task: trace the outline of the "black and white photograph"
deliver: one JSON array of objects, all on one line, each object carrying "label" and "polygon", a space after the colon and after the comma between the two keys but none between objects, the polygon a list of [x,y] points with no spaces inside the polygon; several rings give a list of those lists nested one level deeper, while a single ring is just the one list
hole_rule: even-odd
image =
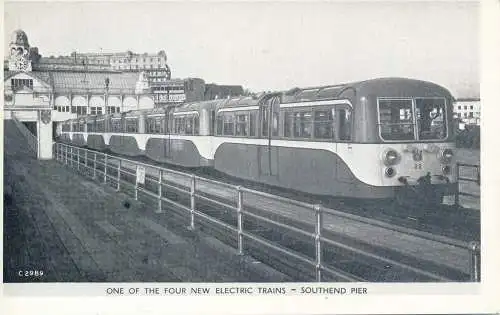
[{"label": "black and white photograph", "polygon": [[3,282],[6,288],[49,296],[72,284],[79,295],[86,284],[98,286],[97,296],[219,297],[264,296],[364,297],[371,294],[370,284],[392,284],[379,290],[404,290],[405,285],[461,285],[478,285],[487,280],[483,270],[485,209],[484,154],[484,109],[481,78],[481,3],[477,1],[432,1],[210,2],[172,1],[148,2],[52,2],[8,1],[4,3],[3,42]]}]

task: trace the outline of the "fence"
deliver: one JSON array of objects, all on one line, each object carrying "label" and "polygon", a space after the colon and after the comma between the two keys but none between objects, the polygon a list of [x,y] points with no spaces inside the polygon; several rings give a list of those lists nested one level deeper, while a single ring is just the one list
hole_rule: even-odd
[{"label": "fence", "polygon": [[[480,194],[476,194],[468,192],[461,191],[459,186],[461,181],[464,182],[475,182],[479,187],[480,183],[480,165],[471,164],[463,163],[457,163],[457,178],[455,198],[455,206],[457,206],[461,203],[459,202],[460,196],[465,196],[475,198],[480,198]],[[461,173],[460,169],[465,170],[469,170],[468,175]]]},{"label": "fence", "polygon": [[11,117],[19,131],[21,132],[27,141],[29,146],[35,155],[35,157],[38,157],[38,140],[36,136],[32,134],[26,126],[16,118],[13,112],[12,111],[11,116]]},{"label": "fence", "polygon": [[[155,200],[157,212],[162,212],[165,204],[181,209],[188,215],[188,229],[195,229],[201,219],[223,228],[235,235],[237,251],[241,255],[246,254],[246,242],[251,241],[283,254],[313,268],[316,280],[321,282],[325,273],[343,281],[365,281],[361,277],[332,266],[322,257],[327,245],[369,259],[388,264],[422,277],[433,280],[450,281],[447,277],[379,255],[371,251],[361,249],[338,241],[332,238],[324,225],[324,215],[352,217],[351,215],[325,208],[318,204],[314,205],[201,177],[115,156],[100,152],[60,143],[55,143],[55,158],[62,163],[85,173],[98,180],[114,186],[117,191],[132,192],[135,199],[139,200],[139,193],[147,195]],[[310,240],[314,248],[312,258],[262,237],[244,227],[249,220],[255,220],[261,225],[268,224]],[[289,209],[296,207],[307,210],[311,216],[313,229],[309,229],[303,225],[286,224],[254,211],[250,211],[250,197],[261,200],[283,204]],[[469,251],[470,267],[468,272],[470,281],[480,281],[480,252],[478,243],[465,243],[418,231],[413,232],[419,236],[448,244]],[[228,210],[235,214],[236,220],[235,224],[230,224],[201,211],[198,204],[201,200]],[[234,193],[235,198],[217,198],[206,193],[200,188],[208,185],[215,185],[219,189]],[[167,189],[186,195],[187,205],[167,197]],[[385,224],[371,219],[363,219],[371,224],[377,224],[381,226]],[[176,184],[166,181],[166,177],[176,180]]]}]

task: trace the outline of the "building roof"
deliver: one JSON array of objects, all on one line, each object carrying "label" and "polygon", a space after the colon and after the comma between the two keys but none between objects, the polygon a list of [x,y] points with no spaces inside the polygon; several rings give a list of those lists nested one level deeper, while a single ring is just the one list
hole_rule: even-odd
[{"label": "building roof", "polygon": [[55,93],[66,93],[71,92],[76,93],[80,92],[101,93],[105,93],[105,80],[109,78],[109,87],[108,92],[112,94],[115,93],[134,93],[136,83],[139,78],[139,73],[129,72],[118,73],[108,72],[73,72],[54,71],[50,72],[34,72],[39,73],[48,74],[51,78]]}]

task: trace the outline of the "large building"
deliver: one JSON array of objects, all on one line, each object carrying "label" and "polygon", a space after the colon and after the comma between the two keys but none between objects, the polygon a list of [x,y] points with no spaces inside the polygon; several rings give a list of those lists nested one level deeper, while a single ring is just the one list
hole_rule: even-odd
[{"label": "large building", "polygon": [[40,55],[37,47],[30,47],[26,33],[20,29],[13,33],[9,46],[10,50],[8,59],[4,61],[5,104],[9,106],[19,103],[22,94],[31,93],[35,99],[39,93],[38,89],[43,86],[44,93],[49,93],[47,100],[52,108],[55,120],[66,119],[74,115],[113,113],[162,106],[175,106],[188,102],[242,95],[244,89],[240,86],[221,86],[214,84],[207,84],[200,78],[172,79],[165,52],[161,51],[157,54],[135,54],[131,52],[119,53],[79,53],[73,52],[70,56],[44,57]]},{"label": "large building", "polygon": [[466,124],[473,125],[480,125],[480,118],[481,106],[479,98],[458,98],[453,105],[453,109],[454,117]]}]

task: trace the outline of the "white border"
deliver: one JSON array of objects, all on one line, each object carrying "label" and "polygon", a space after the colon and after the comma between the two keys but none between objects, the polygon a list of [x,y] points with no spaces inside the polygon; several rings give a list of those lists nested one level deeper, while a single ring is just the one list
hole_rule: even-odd
[{"label": "white border", "polygon": [[[500,264],[498,253],[498,242],[500,238],[498,196],[500,188],[500,174],[497,160],[499,127],[497,115],[500,97],[500,39],[498,35],[500,28],[500,0],[483,0],[481,4],[481,90],[483,137],[481,159],[483,174],[482,201],[483,205],[482,246],[488,250],[483,250],[483,281],[479,286],[477,294],[463,295],[451,292],[463,289],[463,285],[426,285],[427,294],[405,294],[410,287],[415,288],[414,284],[401,287],[393,285],[377,284],[366,284],[369,290],[379,290],[383,288],[392,292],[385,296],[373,294],[361,297],[326,298],[322,296],[316,297],[280,297],[262,296],[233,298],[215,297],[201,297],[194,299],[187,297],[173,298],[131,297],[119,298],[94,297],[76,298],[2,298],[0,305],[5,314],[163,314],[167,313],[184,314],[341,314],[438,313],[486,313],[499,312],[500,308],[498,297],[499,276],[498,271]],[[435,294],[434,289],[445,288],[449,294]],[[3,137],[0,138],[1,148],[3,154]],[[443,23],[452,23],[444,18]],[[3,129],[3,118],[0,123]],[[2,36],[4,35],[2,23]]]}]

